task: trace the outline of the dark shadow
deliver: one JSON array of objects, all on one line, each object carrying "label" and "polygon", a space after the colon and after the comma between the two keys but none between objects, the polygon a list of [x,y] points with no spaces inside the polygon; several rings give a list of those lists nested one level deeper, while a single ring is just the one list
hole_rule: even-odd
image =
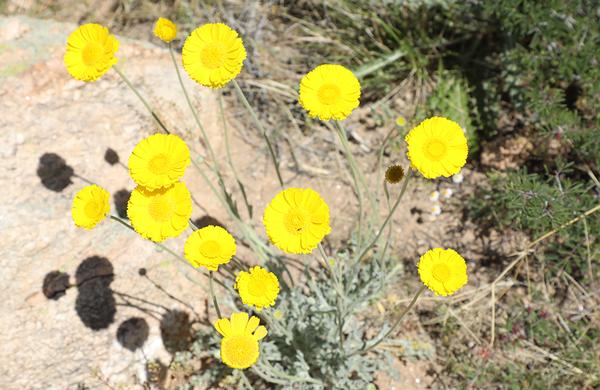
[{"label": "dark shadow", "polygon": [[119,163],[120,160],[118,155],[115,150],[111,148],[107,148],[106,153],[105,151],[104,159],[107,163],[111,165],[115,165]]},{"label": "dark shadow", "polygon": [[121,345],[131,351],[141,348],[148,338],[149,332],[149,326],[145,319],[138,317],[133,317],[121,323],[117,331],[116,338]]},{"label": "dark shadow", "polygon": [[77,313],[84,325],[93,330],[105,329],[113,322],[116,311],[116,302],[112,291],[110,285],[114,278],[113,269],[112,265],[108,259],[98,256],[93,256],[85,259],[78,267],[75,276],[78,289],[78,295],[76,300],[75,307]]},{"label": "dark shadow", "polygon": [[170,353],[173,354],[177,352],[186,350],[190,345],[192,341],[191,321],[188,313],[178,310],[169,310],[163,316],[160,323],[160,328],[162,340],[166,350]]},{"label": "dark shadow", "polygon": [[65,189],[68,185],[72,184],[71,178],[74,176],[74,172],[73,168],[66,164],[66,161],[58,155],[54,153],[45,153],[40,157],[37,170],[37,174],[41,180],[42,184],[51,191],[60,192]]},{"label": "dark shadow", "polygon": [[57,300],[66,294],[66,290],[70,287],[69,278],[69,274],[58,271],[53,271],[45,275],[43,283],[42,290],[44,296],[48,299]]},{"label": "dark shadow", "polygon": [[195,224],[198,229],[211,225],[218,226],[225,228],[224,223],[223,225],[220,221],[213,217],[208,215],[205,215],[201,217],[194,220],[193,223]]},{"label": "dark shadow", "polygon": [[113,194],[113,200],[119,217],[122,218],[128,219],[127,212],[127,207],[129,199],[131,195],[131,192],[125,189],[121,189]]}]

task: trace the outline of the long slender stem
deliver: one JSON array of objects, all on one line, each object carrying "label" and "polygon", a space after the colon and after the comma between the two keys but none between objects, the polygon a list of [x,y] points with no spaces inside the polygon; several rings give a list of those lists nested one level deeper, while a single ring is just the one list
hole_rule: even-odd
[{"label": "long slender stem", "polygon": [[169,130],[166,127],[152,108],[146,100],[133,85],[130,81],[124,74],[117,66],[111,67],[118,73],[121,78],[140,100],[149,112],[153,118],[163,130],[165,133],[170,134]]},{"label": "long slender stem", "polygon": [[249,112],[254,122],[261,132],[266,143],[273,163],[275,168],[280,187],[284,186],[278,163],[271,143],[269,139],[266,131],[256,113],[249,103],[245,95],[235,79],[232,82],[239,97],[243,104]]},{"label": "long slender stem", "polygon": [[250,390],[254,390],[253,386],[251,384],[243,371],[244,370],[238,370],[241,380],[242,378],[242,383]]},{"label": "long slender stem", "polygon": [[400,315],[390,329],[382,336],[369,346],[358,350],[353,352],[346,357],[349,357],[361,353],[365,353],[373,349],[383,341],[391,334],[394,332],[405,316],[411,309],[415,304],[422,293],[425,290],[426,286],[422,285],[414,296],[409,304]]},{"label": "long slender stem", "polygon": [[359,168],[357,163],[350,149],[346,132],[339,121],[334,121],[334,125],[338,131],[338,135],[345,151],[348,162],[351,168],[354,172],[358,179],[362,183],[363,188],[366,193],[372,208],[372,215],[376,217],[378,216],[378,211],[377,204],[373,195],[370,189],[362,172]]},{"label": "long slender stem", "polygon": [[400,202],[405,192],[406,192],[407,186],[412,176],[412,171],[409,166],[407,170],[404,180],[404,182],[399,195],[397,199],[376,235],[374,239],[367,245],[358,257],[355,263],[359,263],[370,249],[375,245],[392,217]]},{"label": "long slender stem", "polygon": [[211,296],[215,310],[219,319],[222,318],[221,312],[218,304],[214,290],[213,283],[213,271],[209,271],[209,287]]},{"label": "long slender stem", "polygon": [[326,267],[328,268],[331,274],[334,284],[334,288],[336,292],[336,313],[338,329],[339,343],[340,351],[344,354],[344,348],[343,327],[344,323],[343,318],[343,294],[342,296],[343,287],[340,282],[335,273],[333,267],[328,263],[327,256],[320,242],[318,248],[320,252]]},{"label": "long slender stem", "polygon": [[232,158],[231,153],[230,142],[229,144],[228,128],[225,119],[223,107],[223,101],[222,94],[219,94],[218,100],[219,106],[219,111],[223,129],[225,141],[226,153],[228,163],[233,173],[239,188],[242,194],[243,199],[248,213],[249,218],[252,218],[252,208],[248,201],[244,186],[240,178]]}]

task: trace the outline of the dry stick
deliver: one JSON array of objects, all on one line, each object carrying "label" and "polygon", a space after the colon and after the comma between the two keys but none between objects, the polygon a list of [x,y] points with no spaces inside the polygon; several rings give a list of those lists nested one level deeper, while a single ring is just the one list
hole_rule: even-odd
[{"label": "dry stick", "polygon": [[495,292],[496,284],[512,269],[524,258],[526,257],[534,246],[567,227],[592,214],[600,210],[600,204],[599,204],[562,225],[544,234],[529,244],[525,249],[521,251],[518,257],[504,269],[502,273],[490,285],[492,295],[491,300],[492,309],[491,326],[491,332],[490,347],[493,347],[495,339]]},{"label": "dry stick", "polygon": [[396,321],[392,326],[385,334],[372,344],[369,346],[358,350],[353,352],[345,357],[349,357],[361,353],[365,353],[373,349],[389,336],[396,328],[401,322],[404,317],[416,303],[419,297],[425,289],[427,287],[424,285],[422,285],[414,296],[410,303],[404,310]]},{"label": "dry stick", "polygon": [[121,78],[140,100],[146,108],[150,113],[153,118],[163,130],[165,133],[170,134],[170,133],[165,126],[158,116],[154,111],[149,104],[145,99],[137,90],[132,84],[129,80],[121,71],[117,66],[113,66],[113,69],[118,73]]},{"label": "dry stick", "polygon": [[240,99],[245,107],[249,112],[254,122],[261,132],[266,143],[273,163],[275,168],[278,180],[281,188],[285,187],[284,186],[278,163],[271,143],[265,130],[263,126],[256,113],[249,103],[243,92],[235,79],[231,81]]}]

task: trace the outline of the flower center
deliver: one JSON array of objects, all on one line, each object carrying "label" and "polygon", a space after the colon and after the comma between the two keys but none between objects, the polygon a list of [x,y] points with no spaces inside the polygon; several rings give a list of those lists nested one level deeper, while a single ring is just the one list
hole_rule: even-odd
[{"label": "flower center", "polygon": [[218,68],[222,66],[225,60],[225,51],[220,45],[215,43],[211,43],[201,50],[201,61],[207,68],[212,69]]},{"label": "flower center", "polygon": [[82,59],[85,64],[89,66],[95,65],[101,57],[103,52],[102,48],[98,43],[94,42],[89,42],[84,48],[82,52]]},{"label": "flower center", "polygon": [[169,170],[169,160],[167,156],[163,154],[158,154],[151,159],[148,164],[148,168],[152,173],[157,175],[164,174]]},{"label": "flower center", "polygon": [[440,282],[445,283],[451,274],[450,269],[446,264],[442,263],[438,263],[433,266],[432,273],[433,277]]},{"label": "flower center", "polygon": [[93,219],[97,218],[101,212],[101,206],[98,202],[94,201],[90,201],[85,204],[84,211],[87,217]]},{"label": "flower center", "polygon": [[289,233],[294,234],[298,234],[302,233],[302,230],[307,226],[309,219],[305,212],[299,209],[292,209],[287,214],[284,219],[284,223]]},{"label": "flower center", "polygon": [[331,105],[337,102],[340,96],[340,89],[336,85],[332,84],[323,84],[319,89],[317,93],[320,102],[325,105]]},{"label": "flower center", "polygon": [[199,249],[202,256],[209,258],[215,258],[219,256],[220,254],[220,246],[217,241],[211,240],[207,240],[202,242]]},{"label": "flower center", "polygon": [[170,198],[164,195],[160,195],[153,197],[149,204],[148,209],[149,215],[155,220],[160,222],[164,222],[170,219],[174,211],[174,208],[170,200]]},{"label": "flower center", "polygon": [[222,360],[232,367],[235,368],[241,369],[249,367],[255,363],[259,355],[259,344],[251,335],[238,335],[236,336],[223,337],[221,344],[221,354]]},{"label": "flower center", "polygon": [[263,296],[264,294],[264,287],[265,283],[261,277],[254,277],[249,281],[248,286],[248,292],[252,295],[258,297]]},{"label": "flower center", "polygon": [[429,158],[436,161],[441,159],[445,154],[447,149],[445,143],[442,142],[436,139],[435,139],[428,142],[425,147],[425,152]]}]

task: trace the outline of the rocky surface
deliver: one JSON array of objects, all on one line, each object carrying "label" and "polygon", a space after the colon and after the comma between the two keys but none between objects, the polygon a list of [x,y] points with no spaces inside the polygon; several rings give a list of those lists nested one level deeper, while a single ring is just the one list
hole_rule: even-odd
[{"label": "rocky surface", "polygon": [[[66,38],[76,25],[19,17],[0,18],[0,181],[2,188],[0,196],[0,286],[3,296],[0,312],[0,389],[73,389],[83,385],[93,389],[114,386],[137,388],[146,380],[145,365],[148,359],[157,359],[167,365],[172,354],[167,345],[178,344],[163,331],[172,327],[173,320],[193,319],[203,310],[205,295],[203,287],[192,283],[183,274],[188,272],[184,265],[176,265],[169,254],[158,252],[154,245],[109,219],[90,231],[75,228],[70,217],[71,201],[76,191],[91,182],[101,185],[115,195],[111,207],[117,213],[134,187],[125,167],[129,153],[141,138],[157,131],[143,107],[114,71],[110,71],[98,82],[88,84],[71,79],[61,62]],[[167,123],[185,127],[174,129],[183,132],[190,123],[179,120],[188,115],[167,50],[151,44],[119,38],[122,44],[118,54],[120,67],[164,115]],[[207,131],[215,133],[215,100],[212,92],[197,87],[186,76],[186,81],[201,112]],[[199,181],[196,174],[185,177],[205,209],[218,209],[205,193],[198,191]],[[165,243],[172,248],[181,248],[183,237]],[[196,206],[193,217],[200,218],[207,212]],[[192,272],[188,275],[204,283],[202,277]],[[139,276],[140,267],[147,270],[146,276]],[[190,306],[169,297],[167,293]]]}]

